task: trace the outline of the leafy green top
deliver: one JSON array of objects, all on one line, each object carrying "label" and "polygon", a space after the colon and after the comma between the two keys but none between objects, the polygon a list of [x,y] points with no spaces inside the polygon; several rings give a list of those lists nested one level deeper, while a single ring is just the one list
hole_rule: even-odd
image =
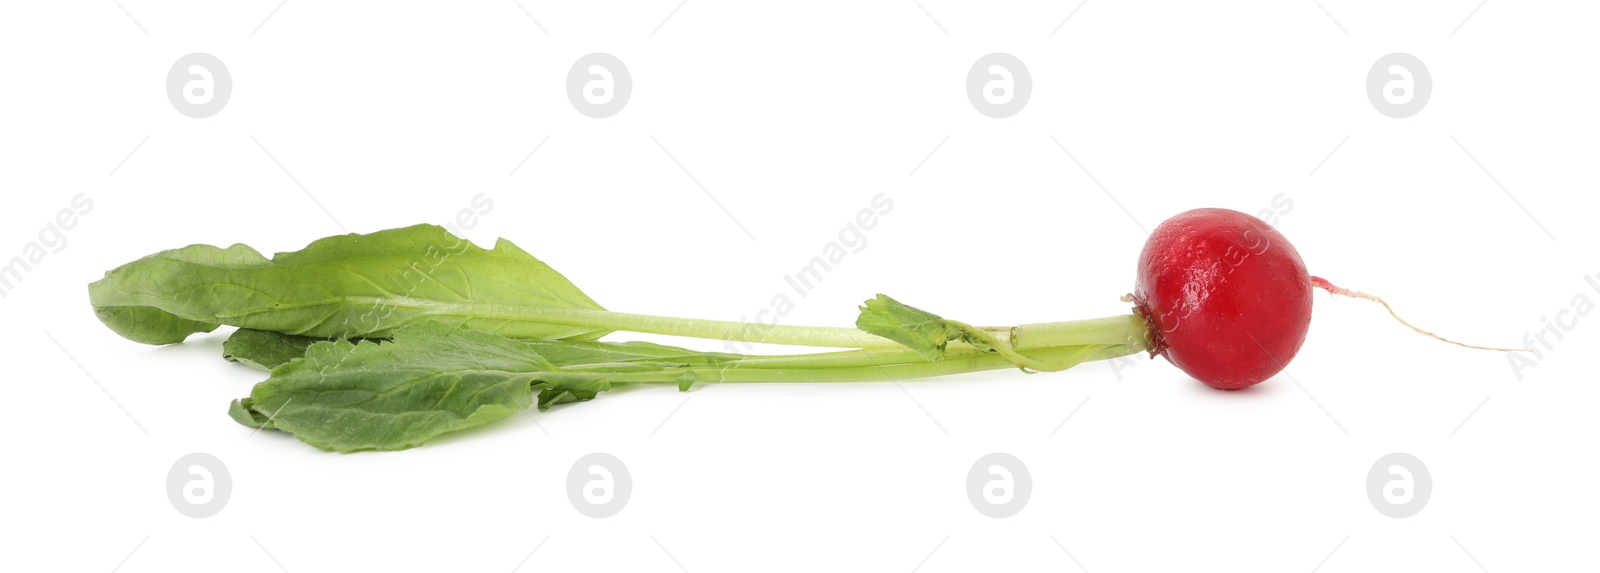
[{"label": "leafy green top", "polygon": [[330,339],[283,334],[277,332],[249,329],[238,329],[225,341],[223,347],[224,359],[268,371],[304,356],[310,345]]},{"label": "leafy green top", "polygon": [[551,321],[519,320],[519,311],[529,309],[604,310],[561,274],[508,241],[500,240],[492,250],[484,250],[434,225],[420,225],[365,234],[339,235],[315,241],[300,251],[277,254],[270,260],[244,244],[224,248],[198,245],[160,252],[114,269],[88,287],[96,315],[110,328],[128,339],[151,344],[178,343],[192,333],[210,331],[222,324],[315,337],[386,337],[396,328],[424,318],[520,338],[593,340],[609,331]]},{"label": "leafy green top", "polygon": [[1147,324],[1137,315],[999,328],[978,328],[909,306],[882,295],[863,304],[856,328],[780,325],[761,331],[759,342],[851,348],[841,352],[769,356],[710,353],[639,342],[609,343],[595,340],[614,330],[750,341],[749,324],[607,312],[552,268],[503,239],[487,251],[429,224],[366,234],[329,237],[269,259],[244,244],[225,248],[197,245],[161,252],[116,268],[88,287],[96,316],[121,336],[149,344],[175,343],[226,324],[240,327],[224,344],[225,357],[272,373],[229,409],[231,417],[247,426],[288,432],[316,447],[334,451],[391,450],[414,447],[443,434],[490,423],[536,403],[540,407],[591,399],[615,384],[670,383],[685,391],[694,383],[841,382],[898,380],[1013,367],[1045,371],[1135,353],[1146,347]]},{"label": "leafy green top", "polygon": [[[311,445],[334,451],[386,450],[411,448],[439,435],[499,420],[530,405],[536,389],[541,410],[555,404],[588,400],[610,388],[614,377],[631,381],[678,382],[682,390],[695,381],[697,367],[714,371],[741,356],[698,352],[645,342],[613,343],[581,341],[524,341],[431,321],[422,321],[396,329],[392,341],[325,340],[303,345],[308,338],[251,330],[235,344],[234,358],[253,365],[278,363],[267,380],[256,385],[249,397],[234,401],[229,414],[243,425],[287,431]],[[291,356],[295,348],[303,349],[303,357]]]}]

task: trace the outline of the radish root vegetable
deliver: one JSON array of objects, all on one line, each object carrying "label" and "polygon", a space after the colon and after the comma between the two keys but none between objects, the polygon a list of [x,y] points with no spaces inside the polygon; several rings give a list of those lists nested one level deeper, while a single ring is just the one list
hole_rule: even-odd
[{"label": "radish root vegetable", "polygon": [[[1298,353],[1309,329],[1314,289],[1372,300],[1393,311],[1380,297],[1343,289],[1308,273],[1297,251],[1282,234],[1250,215],[1223,209],[1199,209],[1177,214],[1154,229],[1139,257],[1131,312],[1098,319],[983,327],[942,317],[881,294],[861,305],[855,327],[766,325],[757,340],[746,323],[622,313],[603,308],[551,267],[504,239],[486,250],[429,225],[323,238],[298,251],[267,257],[245,245],[220,248],[201,244],[157,253],[114,269],[88,287],[95,314],[113,331],[139,343],[168,344],[226,325],[240,327],[223,347],[227,358],[272,372],[250,394],[233,402],[228,413],[244,426],[288,432],[319,448],[342,451],[405,449],[441,435],[503,419],[522,409],[585,401],[619,384],[669,384],[685,390],[698,383],[820,383],[898,380],[1009,368],[1038,373],[1144,352],[1164,357],[1190,376],[1214,388],[1237,391],[1279,373]],[[814,354],[768,356],[715,353],[635,342],[600,342],[599,338],[621,331],[846,349]],[[1451,342],[1400,320],[1417,332],[1465,347],[1500,350]]]},{"label": "radish root vegetable", "polygon": [[1162,356],[1198,380],[1217,389],[1238,390],[1259,383],[1282,370],[1302,346],[1310,324],[1313,288],[1380,303],[1399,323],[1429,337],[1463,347],[1490,351],[1515,351],[1519,349],[1476,346],[1453,341],[1417,327],[1400,318],[1382,297],[1338,287],[1322,278],[1309,275],[1296,249],[1282,234],[1251,215],[1224,209],[1197,209],[1178,214],[1155,228],[1141,253],[1135,293],[1123,298],[1134,303],[1150,325],[1150,354]]},{"label": "radish root vegetable", "polygon": [[1201,382],[1218,389],[1237,390],[1262,382],[1283,369],[1299,351],[1309,328],[1312,304],[1310,277],[1297,251],[1283,235],[1253,216],[1225,209],[1196,209],[1173,216],[1153,230],[1139,257],[1133,300],[1150,326],[1150,354],[1161,356]]}]

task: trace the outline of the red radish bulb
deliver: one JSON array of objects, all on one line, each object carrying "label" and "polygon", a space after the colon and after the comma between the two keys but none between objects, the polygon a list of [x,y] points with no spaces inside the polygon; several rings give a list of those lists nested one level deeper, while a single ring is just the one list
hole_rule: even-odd
[{"label": "red radish bulb", "polygon": [[1256,217],[1227,209],[1205,208],[1183,212],[1161,223],[1149,237],[1140,256],[1133,299],[1150,326],[1151,355],[1161,355],[1189,375],[1215,389],[1238,390],[1262,382],[1282,370],[1300,349],[1308,331],[1312,308],[1312,280],[1299,254],[1283,235]]}]

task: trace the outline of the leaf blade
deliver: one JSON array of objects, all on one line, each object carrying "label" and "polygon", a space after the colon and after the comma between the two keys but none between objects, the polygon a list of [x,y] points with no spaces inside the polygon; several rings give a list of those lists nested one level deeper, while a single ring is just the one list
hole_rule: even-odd
[{"label": "leaf blade", "polygon": [[434,225],[419,225],[367,234],[340,235],[317,240],[298,252],[278,253],[270,260],[244,244],[225,248],[196,245],[160,252],[118,267],[88,287],[97,316],[115,332],[136,341],[154,344],[172,343],[223,324],[321,338],[385,337],[399,327],[426,319],[523,338],[594,340],[610,331],[546,321],[509,319],[502,311],[526,308],[547,309],[605,310],[558,272],[508,241],[500,240],[493,249],[482,249]]},{"label": "leaf blade", "polygon": [[311,344],[330,340],[321,338],[284,334],[277,332],[242,328],[235,331],[223,344],[224,359],[262,370],[271,371],[277,367],[303,357]]},{"label": "leaf blade", "polygon": [[276,368],[269,379],[256,385],[248,398],[236,401],[229,409],[233,418],[246,426],[284,430],[310,445],[332,451],[394,450],[415,447],[441,435],[497,421],[533,404],[533,388],[540,373],[554,368],[511,339],[427,321],[400,329],[390,343],[334,341],[314,343],[303,358]]}]

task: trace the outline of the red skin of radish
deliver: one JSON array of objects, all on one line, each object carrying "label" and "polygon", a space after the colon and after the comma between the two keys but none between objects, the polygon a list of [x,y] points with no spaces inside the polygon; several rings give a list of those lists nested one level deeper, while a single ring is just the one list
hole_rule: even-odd
[{"label": "red skin of radish", "polygon": [[1312,283],[1299,254],[1283,235],[1253,216],[1226,209],[1205,208],[1188,211],[1168,219],[1154,230],[1140,254],[1134,300],[1150,327],[1152,355],[1162,355],[1186,373],[1213,388],[1238,391],[1277,374],[1298,352],[1308,332],[1312,307]]}]

